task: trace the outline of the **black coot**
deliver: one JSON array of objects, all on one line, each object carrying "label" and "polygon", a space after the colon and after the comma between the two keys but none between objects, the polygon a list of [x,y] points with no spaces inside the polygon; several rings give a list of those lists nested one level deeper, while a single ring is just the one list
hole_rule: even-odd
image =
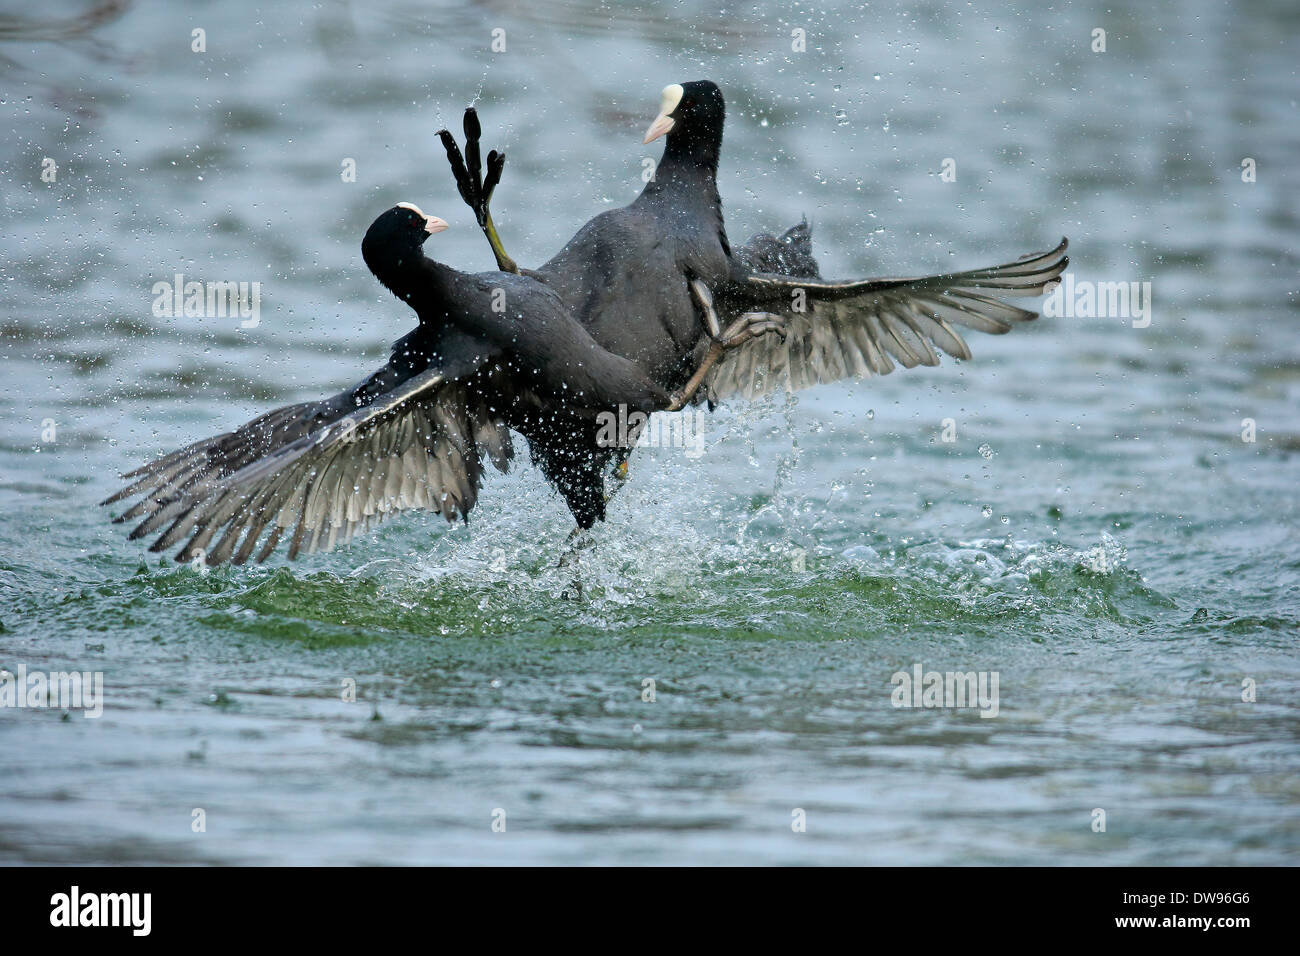
[{"label": "black coot", "polygon": [[[679,389],[698,371],[712,398],[755,397],[776,388],[796,389],[849,377],[889,373],[896,361],[907,367],[939,364],[936,348],[961,359],[972,357],[954,324],[997,335],[1037,315],[999,300],[996,296],[1037,296],[1068,266],[1065,239],[1053,250],[994,267],[922,277],[837,281],[823,280],[811,249],[811,232],[805,221],[778,237],[762,234],[734,251],[726,234],[716,179],[725,117],[725,102],[716,84],[703,80],[667,86],[644,143],[666,136],[665,150],[654,176],[631,205],[594,216],[551,261],[532,272],[554,290],[603,347],[638,362],[663,388]],[[744,315],[780,316],[783,334],[739,336],[733,348],[723,348],[707,333]],[[718,312],[712,323],[691,287],[695,279],[711,291]],[[490,157],[492,186],[500,177],[504,156]],[[478,130],[477,116],[465,126],[467,135]],[[482,223],[487,199],[477,195]],[[494,250],[501,244],[492,232]]]},{"label": "black coot", "polygon": [[266,559],[286,533],[290,536],[289,557],[333,547],[401,510],[430,509],[452,520],[465,517],[475,504],[487,460],[504,472],[512,458],[511,427],[527,437],[533,458],[569,502],[580,525],[588,527],[599,517],[584,495],[586,448],[597,433],[597,415],[623,406],[647,412],[666,407],[670,397],[633,362],[602,349],[570,315],[557,295],[536,279],[500,272],[468,275],[427,258],[420,246],[447,224],[404,202],[377,218],[363,239],[363,258],[379,280],[418,313],[420,326],[396,343],[388,364],[359,384],[335,397],[273,410],[234,431],[197,442],[125,476],[133,482],[103,503],[140,498],[114,521],[139,521],[130,538],[159,536],[150,549],[158,552],[182,543],[177,561],[201,560],[210,565]]}]

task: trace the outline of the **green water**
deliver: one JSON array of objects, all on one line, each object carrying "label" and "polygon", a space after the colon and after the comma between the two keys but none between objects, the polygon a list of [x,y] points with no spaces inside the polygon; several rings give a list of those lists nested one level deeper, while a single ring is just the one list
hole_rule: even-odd
[{"label": "green water", "polygon": [[[1300,549],[1297,291],[1297,12],[1279,5],[1191,3],[1167,12],[1087,3],[1022,15],[839,5],[807,14],[771,7],[531,5],[525,13],[410,3],[382,9],[337,4],[299,13],[236,3],[190,15],[146,3],[65,44],[6,34],[0,41],[4,247],[0,276],[0,669],[103,672],[103,714],[0,707],[0,860],[7,862],[1289,864],[1300,856]],[[905,274],[1002,260],[1069,238],[1078,280],[1152,282],[1151,326],[1119,318],[1048,318],[1001,338],[969,336],[976,359],[724,409],[704,424],[704,455],[645,448],[580,567],[583,600],[561,600],[573,575],[555,568],[571,519],[533,469],[491,478],[468,528],[409,514],[335,554],[204,573],[148,554],[96,507],[124,469],[267,409],[340,389],[370,370],[411,321],[363,268],[358,240],[377,211],[405,198],[453,223],[429,252],[462,268],[488,269],[492,257],[456,196],[433,133],[479,92],[486,142],[510,153],[495,215],[513,255],[526,265],[544,260],[590,215],[635,196],[646,150],[638,144],[665,82],[713,77],[731,104],[720,182],[732,239],[810,217],[825,274]],[[263,282],[262,324],[153,317],[151,284],[174,275]],[[999,675],[998,713],[893,706],[891,676],[922,668]],[[809,53],[790,52],[790,28],[807,22]],[[190,52],[191,27],[207,29],[208,54]],[[1088,49],[1097,25],[1109,29],[1106,54]],[[358,182],[340,181],[342,158],[357,159]],[[44,156],[59,161],[56,183],[39,179]],[[507,30],[507,52],[488,51],[494,27]],[[957,183],[939,179],[943,157],[957,159]],[[1241,158],[1257,160],[1258,180],[1241,182]]]}]

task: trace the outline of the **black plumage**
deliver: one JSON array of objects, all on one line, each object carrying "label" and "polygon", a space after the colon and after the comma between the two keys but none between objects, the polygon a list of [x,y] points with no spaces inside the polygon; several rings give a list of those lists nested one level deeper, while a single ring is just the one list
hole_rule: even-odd
[{"label": "black plumage", "polygon": [[406,203],[383,213],[369,228],[361,249],[367,265],[381,282],[416,311],[421,324],[395,344],[388,364],[354,387],[329,399],[276,409],[229,433],[200,441],[124,476],[133,482],[103,503],[139,498],[114,521],[139,521],[130,538],[158,536],[150,550],[164,550],[184,543],[175,558],[216,564],[266,558],[286,533],[290,536],[289,557],[334,546],[399,511],[424,507],[455,521],[473,509],[488,460],[504,472],[513,455],[510,428],[528,437],[531,453],[549,480],[570,500],[579,522],[588,526],[597,518],[574,493],[589,435],[596,434],[598,413],[623,406],[646,412],[665,407],[669,397],[632,362],[603,350],[569,314],[555,293],[533,278],[499,272],[467,275],[426,257],[420,245],[446,224]]},{"label": "black plumage", "polygon": [[[840,282],[821,279],[806,220],[779,237],[760,235],[733,251],[727,236],[716,179],[725,120],[725,104],[719,88],[708,80],[665,87],[659,113],[646,135],[645,143],[666,134],[665,150],[652,178],[631,205],[594,216],[553,258],[535,270],[524,270],[551,287],[602,347],[635,361],[661,387],[679,390],[698,369],[710,398],[757,397],[777,387],[795,389],[849,377],[889,373],[895,360],[907,367],[939,364],[935,347],[961,359],[971,355],[954,324],[996,334],[1037,316],[989,295],[1038,295],[1066,269],[1065,241],[1051,251],[997,267],[927,277]],[[707,333],[691,283],[700,281],[712,292],[720,325],[757,312],[781,317],[784,334],[756,334],[723,349]],[[618,450],[592,448],[584,480],[603,518],[603,468]],[[449,135],[442,134],[464,195],[467,178]],[[480,223],[487,217],[487,197],[469,187]],[[467,112],[466,138],[477,138],[480,123]],[[500,262],[510,262],[493,230],[489,235]],[[501,176],[499,159],[492,184]]]},{"label": "black plumage", "polygon": [[[720,90],[711,81],[697,81],[665,88],[661,110],[645,139],[666,133],[667,143],[655,180],[636,201],[671,206],[695,240],[682,270],[688,276],[701,261],[725,275],[716,279],[697,273],[712,289],[722,321],[756,310],[779,314],[786,320],[784,336],[760,335],[722,353],[703,380],[713,398],[756,397],[779,387],[792,390],[851,377],[886,374],[895,368],[891,357],[906,367],[939,364],[936,347],[959,359],[972,357],[955,324],[998,335],[1038,316],[989,295],[1037,296],[1067,268],[1066,239],[1050,251],[994,267],[924,277],[838,281],[822,279],[811,248],[811,233],[805,221],[778,238],[761,234],[733,253],[726,236],[715,178],[726,110]],[[688,368],[705,360],[710,342],[698,341]]]},{"label": "black plumage", "polygon": [[[831,281],[821,279],[806,221],[777,237],[761,234],[733,252],[727,238],[716,181],[725,110],[721,92],[707,80],[665,88],[660,112],[645,140],[668,134],[657,173],[632,204],[594,217],[550,262],[521,274],[502,248],[489,212],[490,197],[501,175],[505,155],[491,152],[482,178],[477,115],[466,112],[468,169],[450,134],[442,133],[461,193],[491,241],[502,271],[468,275],[424,257],[421,242],[444,224],[403,203],[376,219],[363,242],[363,257],[376,276],[419,314],[420,326],[395,344],[390,361],[371,377],[333,398],[277,409],[236,430],[181,449],[126,476],[135,481],[104,503],[139,498],[117,521],[140,520],[131,537],[157,536],[154,551],[184,542],[177,560],[263,560],[289,532],[290,556],[332,546],[399,510],[428,507],[453,521],[473,508],[488,460],[504,471],[512,457],[511,428],[527,437],[532,456],[585,529],[605,515],[604,469],[627,450],[600,444],[602,411],[678,408],[701,379],[712,397],[755,397],[778,387],[793,389],[849,377],[888,373],[895,365],[938,364],[937,348],[962,359],[971,357],[954,324],[998,334],[1037,316],[990,295],[1038,295],[1066,268],[1065,246],[1002,266],[920,278]],[[764,320],[720,346],[716,329],[749,316]],[[774,314],[780,317],[781,335],[766,334]]]},{"label": "black plumage", "polygon": [[628,206],[599,214],[582,227],[559,253],[534,272],[559,295],[575,316],[606,349],[637,361],[660,384],[671,389],[683,383],[692,370],[689,358],[703,331],[687,280],[697,278],[716,291],[730,282],[731,258],[716,181],[724,114],[722,96],[715,85],[686,83],[677,111],[682,117],[667,143],[663,157],[639,196]]}]

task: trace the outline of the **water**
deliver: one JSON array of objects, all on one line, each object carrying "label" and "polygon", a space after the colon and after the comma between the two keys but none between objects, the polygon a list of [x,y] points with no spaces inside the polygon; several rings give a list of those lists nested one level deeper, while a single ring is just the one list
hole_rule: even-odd
[{"label": "water", "polygon": [[[4,252],[0,288],[0,667],[104,672],[104,715],[0,709],[0,859],[9,862],[1294,864],[1300,850],[1300,555],[1297,290],[1297,8],[1283,4],[1077,4],[1016,15],[940,6],[618,4],[533,2],[517,10],[410,3],[375,6],[109,4],[96,25],[53,30],[89,5],[59,2],[0,28]],[[666,82],[713,77],[731,104],[720,183],[732,238],[785,227],[807,212],[826,275],[904,274],[999,261],[1070,238],[1076,280],[1152,282],[1150,327],[1121,318],[1051,318],[999,339],[970,335],[976,359],[724,410],[707,423],[705,456],[646,448],[584,565],[585,601],[560,601],[568,577],[552,567],[571,521],[534,470],[492,478],[468,528],[413,514],[334,554],[206,574],[148,555],[95,507],[124,469],[275,405],[332,392],[367,373],[412,321],[363,268],[358,241],[376,212],[403,198],[453,223],[429,251],[460,268],[488,269],[491,254],[455,193],[433,133],[477,97],[489,144],[510,156],[494,210],[510,251],[524,264],[542,262],[589,216],[635,196],[648,149],[638,145]],[[175,275],[263,283],[261,323],[153,317],[151,286]],[[893,707],[891,675],[924,669],[998,672],[999,713]],[[206,30],[207,53],[190,52],[193,28]],[[1090,50],[1095,27],[1107,29],[1107,52]],[[56,182],[40,181],[43,158],[57,161]]]}]

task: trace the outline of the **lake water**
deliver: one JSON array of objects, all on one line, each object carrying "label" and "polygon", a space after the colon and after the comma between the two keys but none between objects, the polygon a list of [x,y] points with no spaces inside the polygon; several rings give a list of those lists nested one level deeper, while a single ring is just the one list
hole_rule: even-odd
[{"label": "lake water", "polygon": [[[1015,13],[937,4],[613,3],[441,4],[47,3],[0,25],[0,243],[0,668],[103,672],[103,714],[0,707],[0,862],[1184,864],[1286,864],[1300,861],[1300,267],[1299,6],[1085,2]],[[1005,261],[1069,237],[1075,282],[1150,282],[1150,318],[1051,316],[1004,337],[968,336],[976,359],[722,409],[703,424],[703,454],[644,448],[583,566],[584,601],[560,600],[569,578],[554,566],[572,519],[534,469],[491,478],[467,528],[417,513],[330,555],[204,573],[149,554],[96,506],[126,469],[275,406],[335,392],[372,370],[413,319],[364,269],[359,239],[378,211],[406,199],[453,224],[427,250],[460,269],[490,269],[492,256],[456,193],[434,133],[476,98],[489,145],[509,152],[494,212],[511,253],[524,265],[544,261],[591,215],[631,200],[654,148],[639,145],[665,83],[714,78],[730,103],[719,181],[733,241],[809,217],[825,275],[915,274]],[[261,321],[155,317],[152,286],[175,276],[261,283]],[[894,707],[892,675],[915,669],[997,674],[999,710]]]}]

